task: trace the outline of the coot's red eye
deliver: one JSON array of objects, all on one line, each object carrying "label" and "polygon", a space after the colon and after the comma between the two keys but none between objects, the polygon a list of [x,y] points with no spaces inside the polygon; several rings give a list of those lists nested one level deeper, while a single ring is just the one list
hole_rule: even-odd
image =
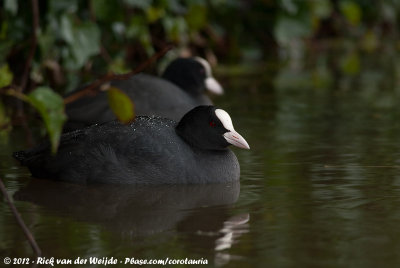
[{"label": "coot's red eye", "polygon": [[211,127],[215,127],[215,125],[216,125],[214,121],[210,121],[209,123]]}]

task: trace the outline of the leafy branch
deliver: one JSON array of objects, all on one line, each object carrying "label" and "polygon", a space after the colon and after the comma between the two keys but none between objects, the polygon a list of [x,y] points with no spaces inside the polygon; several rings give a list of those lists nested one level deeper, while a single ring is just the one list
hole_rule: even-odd
[{"label": "leafy branch", "polygon": [[48,132],[52,147],[52,152],[56,153],[62,131],[63,125],[67,119],[64,110],[64,105],[62,97],[58,94],[54,92],[51,88],[47,87],[38,87],[33,91],[28,94],[25,94],[21,92],[20,88],[13,86],[7,86],[0,89],[0,94],[11,96],[30,104],[39,112],[44,121],[47,132]]},{"label": "leafy branch", "polygon": [[[143,71],[146,67],[166,54],[172,47],[169,45],[154,55],[130,72],[123,74],[116,74],[110,73],[103,76],[83,89],[69,96],[64,99],[58,94],[48,87],[39,87],[28,94],[22,93],[21,87],[10,85],[0,88],[0,94],[11,96],[30,104],[39,112],[44,121],[52,146],[52,152],[56,153],[63,126],[67,118],[64,111],[64,105],[72,102],[87,95],[93,95],[99,92],[102,85],[113,80],[127,80],[133,75]],[[109,93],[110,106],[118,119],[125,123],[132,121],[134,117],[133,108],[133,104],[129,97],[120,90],[114,88]]]}]

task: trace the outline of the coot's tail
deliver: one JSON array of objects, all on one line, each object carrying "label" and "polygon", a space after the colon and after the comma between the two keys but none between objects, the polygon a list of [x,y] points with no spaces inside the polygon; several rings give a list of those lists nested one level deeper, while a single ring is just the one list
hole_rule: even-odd
[{"label": "coot's tail", "polygon": [[51,173],[50,173],[45,169],[43,167],[43,161],[44,161],[43,157],[40,153],[36,153],[36,151],[32,151],[32,149],[27,149],[29,150],[22,151],[18,151],[13,153],[13,157],[20,162],[21,165],[28,167],[33,177],[40,178],[46,178],[50,177]]}]

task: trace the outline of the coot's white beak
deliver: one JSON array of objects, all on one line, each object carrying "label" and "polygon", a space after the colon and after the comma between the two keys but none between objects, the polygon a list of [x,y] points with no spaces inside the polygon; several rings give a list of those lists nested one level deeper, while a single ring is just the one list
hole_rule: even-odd
[{"label": "coot's white beak", "polygon": [[221,109],[215,109],[215,114],[223,125],[227,132],[223,134],[224,137],[227,142],[237,147],[245,149],[250,149],[250,147],[247,142],[240,134],[235,131],[233,126],[232,121],[228,113],[225,111]]},{"label": "coot's white beak", "polygon": [[205,81],[205,85],[208,90],[213,93],[217,95],[222,95],[224,92],[222,86],[218,83],[216,79],[212,77],[207,77]]},{"label": "coot's white beak", "polygon": [[227,142],[237,147],[245,149],[250,149],[250,148],[247,142],[240,134],[235,131],[234,131],[230,130],[232,131],[227,132],[223,135]]}]

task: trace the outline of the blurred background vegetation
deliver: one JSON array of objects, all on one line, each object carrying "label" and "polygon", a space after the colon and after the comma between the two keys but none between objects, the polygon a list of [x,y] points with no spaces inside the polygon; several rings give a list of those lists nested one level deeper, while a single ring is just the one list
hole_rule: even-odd
[{"label": "blurred background vegetation", "polygon": [[[268,71],[280,66],[286,66],[274,79],[275,88],[323,88],[350,89],[354,83],[364,83],[363,87],[371,94],[371,85],[390,82],[382,76],[388,74],[392,77],[390,88],[399,89],[400,67],[395,60],[400,48],[398,37],[400,2],[395,0],[380,1],[364,0],[321,0],[317,1],[275,0],[217,0],[213,1],[199,0],[186,1],[172,0],[90,0],[86,1],[70,0],[34,0],[30,1],[4,0],[0,3],[0,89],[12,84],[18,87],[25,101],[30,102],[43,117],[62,117],[62,103],[60,96],[107,73],[126,73],[169,44],[173,44],[175,48],[156,65],[160,68],[172,58],[178,56],[198,55],[208,59],[215,67],[218,61],[217,71],[221,76],[254,73],[260,76],[269,76]],[[0,130],[5,131],[18,122],[14,117],[19,106],[3,90],[0,96]],[[60,127],[63,121],[51,127],[50,120],[44,122],[48,132]],[[35,4],[37,4],[38,25],[35,32]],[[31,94],[39,85],[42,92]],[[58,115],[48,116],[53,110],[58,110]],[[158,72],[153,65],[147,72]],[[386,69],[379,67],[382,61],[386,62]],[[345,79],[336,79],[338,75],[344,75]],[[318,53],[328,50],[334,53]],[[307,71],[301,72],[306,64]],[[32,52],[32,62],[28,61]],[[373,87],[372,92],[380,87]],[[50,89],[55,95],[49,94]]]}]

